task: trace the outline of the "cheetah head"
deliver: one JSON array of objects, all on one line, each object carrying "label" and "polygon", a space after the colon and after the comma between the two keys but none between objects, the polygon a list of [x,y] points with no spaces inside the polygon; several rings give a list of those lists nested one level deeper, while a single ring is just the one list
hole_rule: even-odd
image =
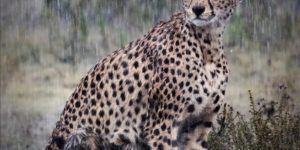
[{"label": "cheetah head", "polygon": [[228,20],[233,13],[237,5],[241,0],[183,0],[183,6],[187,21],[191,22],[192,23],[197,26],[205,26],[214,22],[219,21],[224,21]]}]

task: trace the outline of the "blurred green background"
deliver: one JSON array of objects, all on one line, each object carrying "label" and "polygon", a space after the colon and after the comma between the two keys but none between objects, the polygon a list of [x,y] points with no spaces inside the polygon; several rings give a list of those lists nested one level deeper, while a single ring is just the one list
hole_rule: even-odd
[{"label": "blurred green background", "polygon": [[[179,0],[0,0],[0,113],[0,149],[42,149],[47,142],[48,137],[66,101],[82,77],[97,60],[102,58],[108,53],[143,35],[159,21],[168,19],[173,12],[180,11]],[[273,101],[276,90],[279,86],[286,86],[296,105],[300,104],[300,4],[300,0],[244,0],[244,1],[231,20],[225,33],[224,40],[231,73],[227,93],[227,101],[237,110],[246,115],[249,109],[248,89],[257,97]]]}]

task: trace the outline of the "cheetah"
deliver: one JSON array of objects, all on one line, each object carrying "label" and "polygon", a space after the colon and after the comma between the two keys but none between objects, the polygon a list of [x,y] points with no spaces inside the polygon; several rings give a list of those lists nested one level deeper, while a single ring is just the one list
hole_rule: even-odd
[{"label": "cheetah", "polygon": [[99,61],[83,78],[67,102],[53,131],[46,149],[50,150],[63,149],[121,149],[143,150],[152,149],[167,150],[171,149],[186,150],[194,150],[208,149],[207,136],[220,109],[225,103],[224,99],[229,70],[222,43],[222,35],[226,24],[241,0],[182,0],[183,10],[173,15],[169,21],[160,22],[149,32],[141,38],[128,44],[124,47],[115,51]]}]

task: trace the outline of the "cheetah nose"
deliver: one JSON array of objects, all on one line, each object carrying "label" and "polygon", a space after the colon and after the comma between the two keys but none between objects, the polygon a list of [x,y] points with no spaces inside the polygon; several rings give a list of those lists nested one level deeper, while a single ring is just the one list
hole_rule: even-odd
[{"label": "cheetah nose", "polygon": [[197,17],[198,17],[205,11],[205,7],[201,6],[195,6],[193,7],[192,8],[193,13],[194,12]]}]

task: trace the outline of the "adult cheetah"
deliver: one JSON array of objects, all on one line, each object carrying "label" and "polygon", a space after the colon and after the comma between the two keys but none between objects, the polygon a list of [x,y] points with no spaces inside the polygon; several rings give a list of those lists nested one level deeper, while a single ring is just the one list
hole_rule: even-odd
[{"label": "adult cheetah", "polygon": [[182,0],[183,11],[172,16],[169,21],[159,23],[150,32],[140,39],[130,43],[124,48],[117,50],[101,60],[87,73],[67,102],[53,132],[46,149],[160,149],[178,149],[182,150],[201,149],[207,149],[207,136],[217,113],[223,105],[226,85],[229,73],[222,43],[222,36],[226,23],[234,11],[240,0]]}]

